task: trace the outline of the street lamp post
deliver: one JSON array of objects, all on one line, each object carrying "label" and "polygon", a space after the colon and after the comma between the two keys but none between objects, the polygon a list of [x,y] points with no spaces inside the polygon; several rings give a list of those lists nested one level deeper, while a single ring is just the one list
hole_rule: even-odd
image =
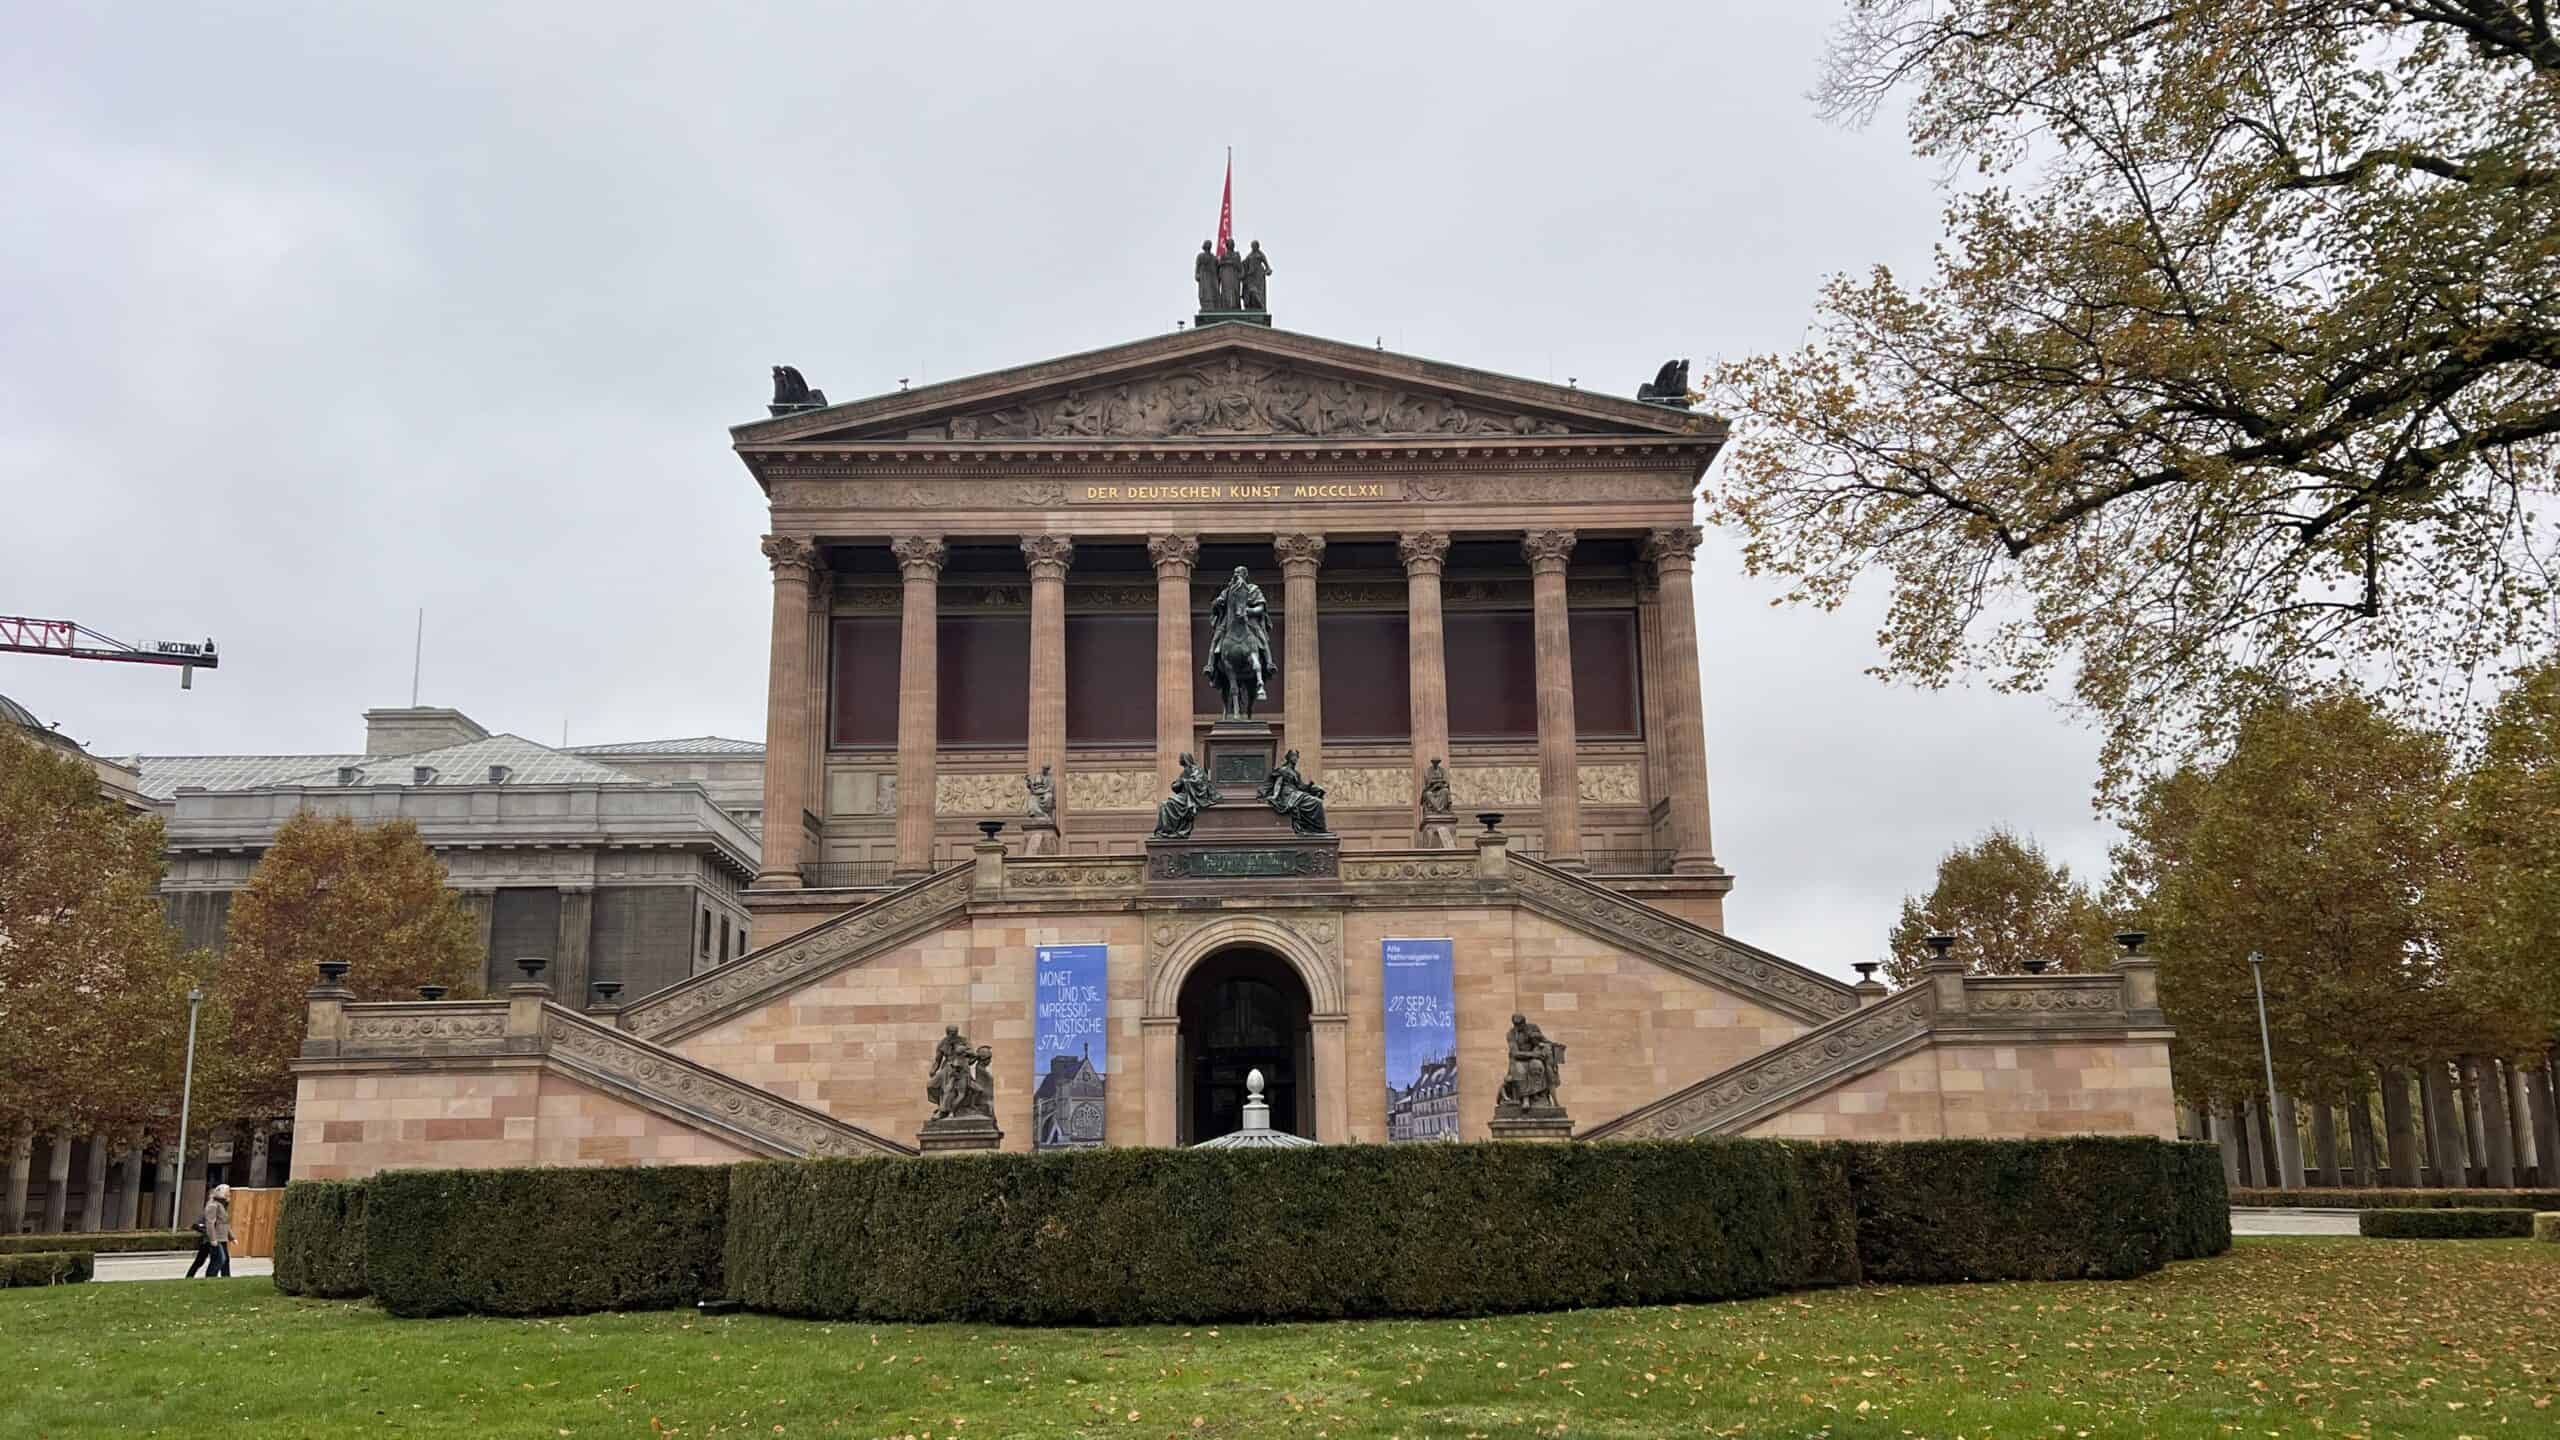
[{"label": "street lamp post", "polygon": [[2275,1141],[2276,1154],[2266,1157],[2277,1172],[2278,1186],[2293,1184],[2298,1163],[2290,1159],[2300,1142],[2293,1133],[2287,1117],[2279,1112],[2263,983],[2263,955],[2253,950],[2247,958],[2252,971],[2260,1025],[2267,1100],[2267,1133]]},{"label": "street lamp post", "polygon": [[178,1198],[183,1186],[191,1105],[192,1073],[196,1045],[198,1014],[205,994],[200,987],[191,987],[187,994],[189,1006],[189,1020],[182,1091],[181,1118],[175,1169],[169,1200],[170,1225],[174,1228],[177,1216]]}]

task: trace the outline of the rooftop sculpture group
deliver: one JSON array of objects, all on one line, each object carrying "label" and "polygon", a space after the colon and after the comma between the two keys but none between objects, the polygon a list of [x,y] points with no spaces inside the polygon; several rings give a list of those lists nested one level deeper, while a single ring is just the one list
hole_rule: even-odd
[{"label": "rooftop sculpture group", "polygon": [[1194,266],[1201,313],[1268,312],[1267,280],[1273,270],[1258,241],[1251,242],[1250,251],[1239,256],[1230,239],[1222,248],[1214,249],[1211,241],[1204,240]]}]

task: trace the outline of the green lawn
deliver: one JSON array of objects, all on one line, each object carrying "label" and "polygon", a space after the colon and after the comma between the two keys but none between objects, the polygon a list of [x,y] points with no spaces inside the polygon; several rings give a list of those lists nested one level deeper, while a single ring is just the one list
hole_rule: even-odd
[{"label": "green lawn", "polygon": [[0,1432],[10,1436],[546,1436],[717,1435],[1234,1437],[1715,1436],[2541,1436],[2560,1432],[2560,1247],[2523,1241],[2404,1242],[2244,1239],[2233,1254],[2130,1283],[1861,1289],[1745,1303],[1448,1321],[1021,1332],[980,1326],[877,1326],[667,1313],[530,1320],[393,1321],[365,1304],[290,1300],[262,1280],[98,1284],[0,1292]]}]

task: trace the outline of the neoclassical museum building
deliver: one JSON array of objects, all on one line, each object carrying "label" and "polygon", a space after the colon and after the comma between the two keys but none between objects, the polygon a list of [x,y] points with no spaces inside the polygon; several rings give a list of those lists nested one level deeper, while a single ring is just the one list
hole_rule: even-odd
[{"label": "neoclassical museum building", "polygon": [[[1704,738],[1692,501],[1726,431],[1678,395],[1628,400],[1272,329],[1265,316],[1204,315],[1195,329],[835,405],[780,368],[772,414],[732,430],[734,452],[771,507],[760,550],[772,573],[769,688],[759,871],[742,896],[750,949],[667,987],[589,1007],[533,976],[491,1001],[360,1004],[323,982],[301,1068],[296,1175],[320,1178],[412,1165],[569,1164],[1207,1141],[1237,1127],[1248,1075],[1261,1071],[1275,1127],[1312,1140],[2175,1133],[2166,1041],[2147,955],[2100,974],[1970,978],[1953,960],[1905,990],[1850,984],[1729,937]],[[1273,672],[1239,687],[1221,657],[1259,643]],[[1552,1097],[1506,1106],[1529,1052]]]}]

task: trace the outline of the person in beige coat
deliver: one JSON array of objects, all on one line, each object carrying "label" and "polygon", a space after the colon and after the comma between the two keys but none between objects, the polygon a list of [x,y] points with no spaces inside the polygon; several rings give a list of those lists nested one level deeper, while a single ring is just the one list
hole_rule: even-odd
[{"label": "person in beige coat", "polygon": [[228,1278],[231,1274],[229,1247],[234,1239],[230,1216],[230,1188],[226,1183],[214,1186],[206,1201],[202,1217],[203,1225],[202,1243],[210,1252],[210,1262],[205,1271],[207,1278]]}]

